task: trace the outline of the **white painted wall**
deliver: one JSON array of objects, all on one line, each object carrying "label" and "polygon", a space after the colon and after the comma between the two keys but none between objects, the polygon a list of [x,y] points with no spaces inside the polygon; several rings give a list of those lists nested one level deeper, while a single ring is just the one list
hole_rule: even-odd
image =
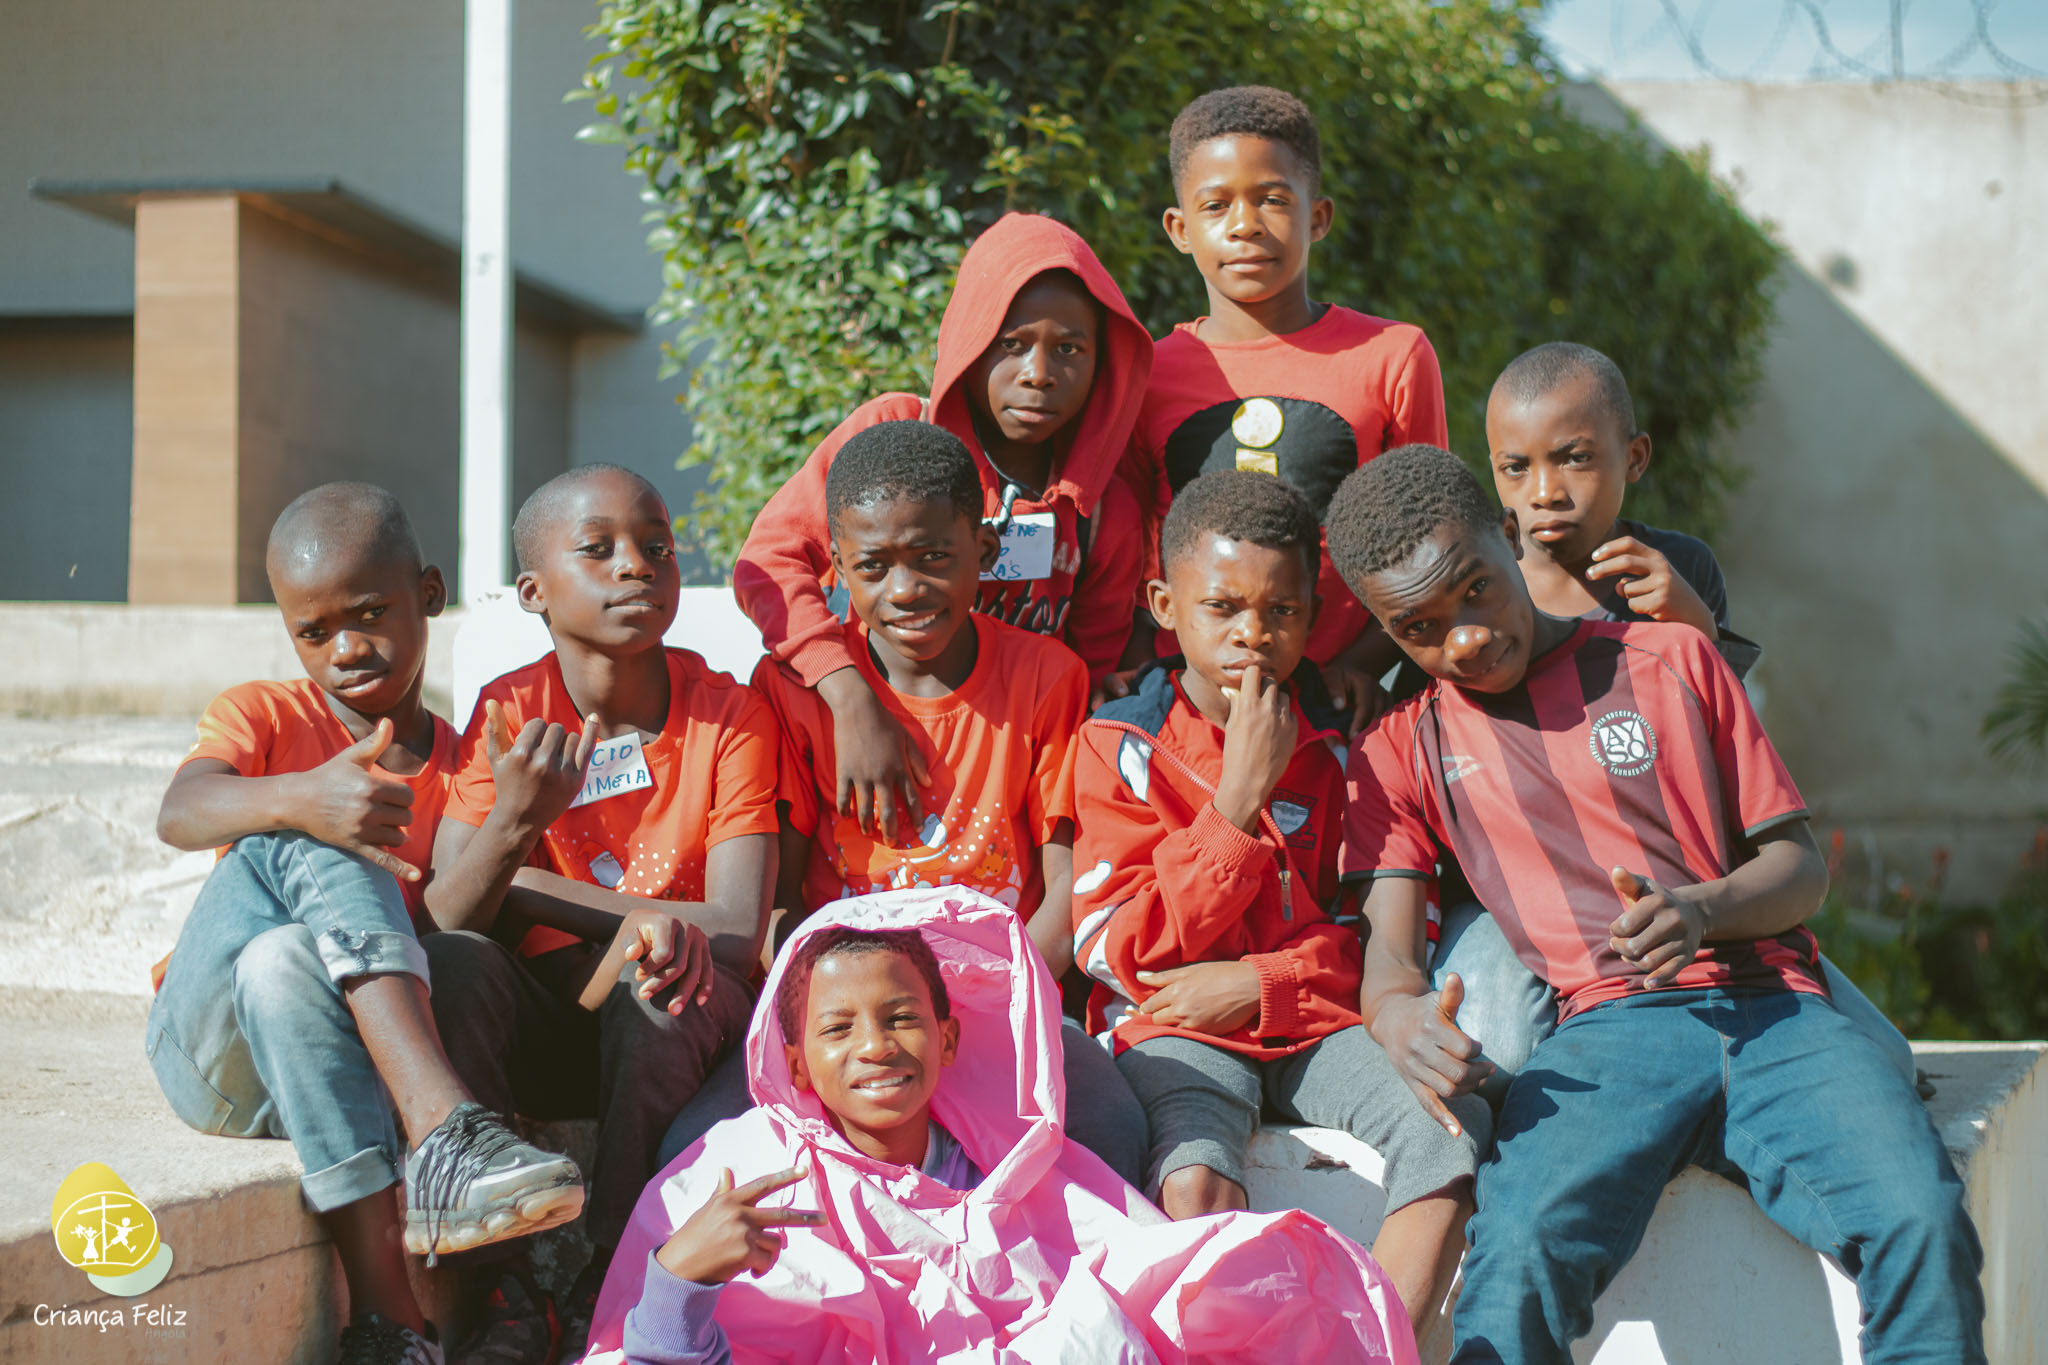
[{"label": "white painted wall", "polygon": [[[1955,850],[1950,889],[1958,898],[1993,896],[2014,868],[2048,799],[2048,777],[1990,760],[1978,736],[2019,624],[2048,610],[2048,391],[2040,382],[2041,326],[2048,309],[2048,104],[1998,109],[1974,101],[2013,97],[2016,86],[1978,87],[1967,101],[1921,86],[1743,85],[1697,82],[1619,84],[1612,92],[1669,145],[1705,146],[1747,211],[1768,223],[1789,254],[1762,392],[1726,448],[1750,474],[1717,541],[1738,629],[1764,642],[1765,719],[1816,814],[1818,832],[1845,831],[1848,883],[1895,873],[1923,885],[1934,846]],[[1590,112],[1615,116],[1613,102],[1597,91],[1580,93]]]}]

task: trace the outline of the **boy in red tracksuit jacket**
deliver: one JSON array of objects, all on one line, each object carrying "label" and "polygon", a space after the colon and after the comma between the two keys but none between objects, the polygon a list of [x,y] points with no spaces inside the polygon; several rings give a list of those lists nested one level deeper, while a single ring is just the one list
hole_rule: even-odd
[{"label": "boy in red tracksuit jacket", "polygon": [[1161,531],[1162,579],[1149,584],[1149,608],[1162,629],[1175,630],[1185,657],[1147,667],[1128,696],[1106,705],[1082,727],[1075,776],[1075,956],[1097,984],[1093,1014],[1111,1029],[1119,1065],[1151,1120],[1148,1188],[1174,1218],[1245,1208],[1244,1152],[1265,1104],[1298,1121],[1352,1132],[1387,1158],[1389,1213],[1373,1249],[1419,1328],[1428,1326],[1442,1297],[1436,1267],[1463,1227],[1479,1146],[1491,1125],[1485,1103],[1469,1095],[1450,1102],[1460,1124],[1443,1125],[1423,1114],[1357,1014],[1363,955],[1355,930],[1332,921],[1345,800],[1342,726],[1314,668],[1298,669],[1314,618],[1319,522],[1304,495],[1271,474],[1225,470],[1196,479],[1177,497]]},{"label": "boy in red tracksuit jacket", "polygon": [[1098,683],[1120,664],[1143,571],[1143,523],[1134,495],[1114,474],[1131,435],[1150,371],[1152,342],[1111,277],[1079,235],[1048,217],[1009,213],[969,248],[942,320],[930,396],[892,392],[868,401],[834,429],[764,508],[741,550],[733,579],[738,602],[759,628],[770,655],[815,689],[833,713],[840,799],[879,825],[919,825],[925,771],[911,739],[854,666],[842,625],[846,613],[833,601],[825,493],[826,473],[840,447],[857,431],[891,420],[925,420],[954,433],[975,457],[983,489],[983,514],[1002,533],[1002,554],[983,581],[977,609],[1068,644]]}]

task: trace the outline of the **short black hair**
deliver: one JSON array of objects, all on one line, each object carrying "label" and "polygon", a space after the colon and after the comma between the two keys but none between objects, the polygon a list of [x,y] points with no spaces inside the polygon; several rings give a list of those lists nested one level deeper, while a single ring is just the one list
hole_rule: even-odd
[{"label": "short black hair", "polygon": [[950,999],[936,958],[920,931],[913,929],[863,929],[847,926],[832,926],[811,934],[798,946],[779,984],[775,1000],[776,1018],[786,1042],[798,1043],[802,1035],[802,1018],[807,1002],[809,984],[817,963],[829,956],[889,952],[908,958],[928,986],[935,1015],[941,1022],[951,1017]]},{"label": "short black hair", "polygon": [[1448,524],[1482,533],[1499,529],[1502,514],[1465,464],[1448,450],[1412,443],[1384,453],[1348,475],[1333,495],[1325,521],[1331,557],[1348,586],[1363,601],[1365,580],[1408,559],[1422,543]]},{"label": "short black hair", "polygon": [[653,484],[638,472],[616,464],[597,462],[575,467],[549,480],[533,492],[521,506],[512,526],[513,545],[519,572],[529,572],[539,564],[545,553],[544,539],[572,492],[593,478],[605,475],[623,475],[667,505]]},{"label": "short black hair", "polygon": [[341,481],[320,485],[296,497],[276,518],[266,544],[266,566],[269,573],[290,572],[348,556],[422,569],[423,561],[414,529],[400,501],[388,490],[369,483]]},{"label": "short black hair", "polygon": [[833,457],[826,479],[827,528],[836,530],[841,514],[850,508],[864,508],[901,500],[919,503],[948,502],[957,514],[980,520],[984,503],[981,479],[972,455],[960,438],[942,427],[916,420],[898,420],[867,427],[851,436]]},{"label": "short black hair", "polygon": [[1513,359],[1495,381],[1494,390],[1504,392],[1518,403],[1529,403],[1545,397],[1561,385],[1587,374],[1594,376],[1600,407],[1618,423],[1624,439],[1632,439],[1639,431],[1628,386],[1622,372],[1610,358],[1594,348],[1568,341],[1551,341],[1535,346]]},{"label": "short black hair", "polygon": [[1298,97],[1276,88],[1257,84],[1216,89],[1198,97],[1182,108],[1172,123],[1169,141],[1169,165],[1174,184],[1178,187],[1194,148],[1217,138],[1241,135],[1257,136],[1282,143],[1293,152],[1308,178],[1311,195],[1320,191],[1321,165],[1320,140],[1313,115]]},{"label": "short black hair", "polygon": [[1299,549],[1304,556],[1310,580],[1316,578],[1321,558],[1319,527],[1314,508],[1300,491],[1276,476],[1258,471],[1233,469],[1213,472],[1194,479],[1176,494],[1161,527],[1161,569],[1165,574],[1208,533],[1277,550]]}]

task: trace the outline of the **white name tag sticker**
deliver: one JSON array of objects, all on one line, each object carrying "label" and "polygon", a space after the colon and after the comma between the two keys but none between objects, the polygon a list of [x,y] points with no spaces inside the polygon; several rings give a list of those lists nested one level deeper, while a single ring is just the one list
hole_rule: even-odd
[{"label": "white name tag sticker", "polygon": [[575,800],[571,802],[571,809],[627,793],[650,788],[653,784],[642,748],[641,735],[635,733],[600,742],[594,748],[584,785]]},{"label": "white name tag sticker", "polygon": [[1052,572],[1056,534],[1056,517],[1050,512],[1015,514],[1002,532],[998,559],[992,569],[980,575],[982,581],[1029,581],[1048,578]]}]

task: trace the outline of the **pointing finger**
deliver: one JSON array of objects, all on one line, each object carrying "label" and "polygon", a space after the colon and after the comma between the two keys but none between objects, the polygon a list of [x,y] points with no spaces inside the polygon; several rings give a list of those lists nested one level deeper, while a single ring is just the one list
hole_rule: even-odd
[{"label": "pointing finger", "polygon": [[380,847],[360,842],[350,846],[352,851],[405,882],[416,882],[421,880],[422,874],[419,868]]}]

